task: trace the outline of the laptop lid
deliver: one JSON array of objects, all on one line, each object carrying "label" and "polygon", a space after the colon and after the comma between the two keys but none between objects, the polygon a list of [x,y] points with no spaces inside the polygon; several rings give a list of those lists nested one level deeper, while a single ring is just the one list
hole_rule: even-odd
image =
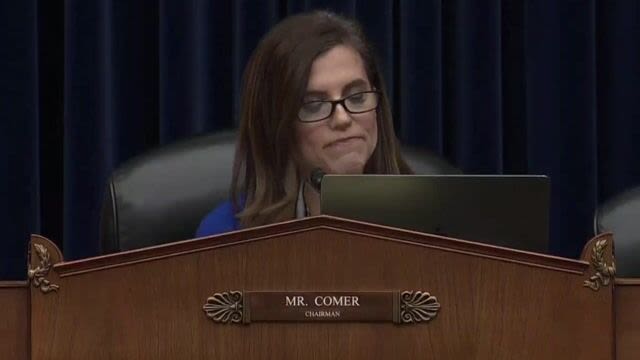
[{"label": "laptop lid", "polygon": [[322,179],[321,196],[321,212],[325,214],[395,227],[524,250],[544,253],[548,252],[549,214],[549,178],[545,176],[513,175],[327,175]]}]

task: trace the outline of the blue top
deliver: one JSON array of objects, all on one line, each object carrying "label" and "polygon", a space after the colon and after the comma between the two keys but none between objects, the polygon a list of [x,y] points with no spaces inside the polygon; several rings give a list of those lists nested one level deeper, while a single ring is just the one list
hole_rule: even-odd
[{"label": "blue top", "polygon": [[237,218],[236,219],[233,209],[232,201],[226,201],[209,213],[201,222],[196,232],[196,237],[203,237],[241,229],[240,225]]}]

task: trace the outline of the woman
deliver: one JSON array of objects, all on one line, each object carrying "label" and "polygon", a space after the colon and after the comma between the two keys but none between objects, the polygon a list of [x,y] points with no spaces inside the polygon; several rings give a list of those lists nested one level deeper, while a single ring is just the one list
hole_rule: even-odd
[{"label": "woman", "polygon": [[251,57],[245,70],[241,108],[241,119],[231,187],[232,200],[218,207],[203,220],[197,232],[197,237],[319,214],[320,195],[312,186],[305,186],[312,171],[318,168],[328,174],[404,174],[412,172],[401,156],[398,143],[394,133],[390,109],[382,78],[370,46],[357,23],[327,12],[314,12],[289,17],[277,25],[263,38]]}]

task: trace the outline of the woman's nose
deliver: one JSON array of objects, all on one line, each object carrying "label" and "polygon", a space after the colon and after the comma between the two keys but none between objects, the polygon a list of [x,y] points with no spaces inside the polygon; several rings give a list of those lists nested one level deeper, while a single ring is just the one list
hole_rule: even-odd
[{"label": "woman's nose", "polygon": [[336,106],[330,122],[331,123],[331,127],[336,128],[340,128],[347,127],[351,124],[352,120],[351,114],[346,110],[342,104],[336,104]]}]

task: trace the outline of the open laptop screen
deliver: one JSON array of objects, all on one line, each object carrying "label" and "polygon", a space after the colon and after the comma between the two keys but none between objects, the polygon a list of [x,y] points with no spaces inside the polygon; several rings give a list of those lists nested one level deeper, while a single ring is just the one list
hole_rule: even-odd
[{"label": "open laptop screen", "polygon": [[547,176],[511,175],[327,175],[322,179],[321,198],[321,212],[325,214],[445,236],[542,253],[548,253],[549,213],[549,180]]}]

